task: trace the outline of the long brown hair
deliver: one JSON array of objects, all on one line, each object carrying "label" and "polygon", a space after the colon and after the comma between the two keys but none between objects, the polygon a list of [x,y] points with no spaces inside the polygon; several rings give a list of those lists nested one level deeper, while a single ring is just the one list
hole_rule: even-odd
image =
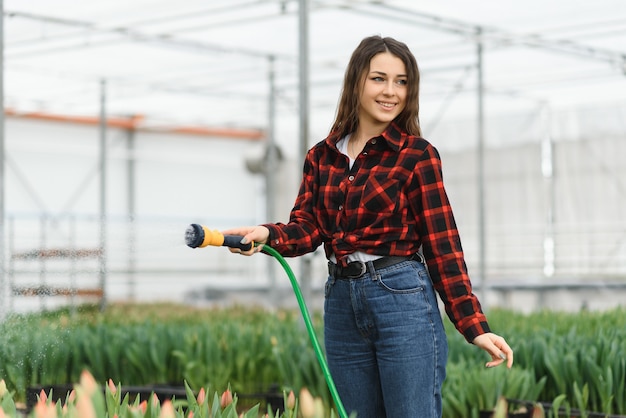
[{"label": "long brown hair", "polygon": [[360,103],[360,92],[364,76],[369,72],[371,58],[380,53],[388,52],[401,59],[406,67],[408,84],[408,89],[405,109],[394,119],[400,128],[412,135],[421,136],[421,130],[419,122],[419,87],[420,75],[416,60],[406,44],[389,37],[383,38],[377,35],[364,38],[353,52],[345,73],[342,91],[337,110],[336,117],[331,129],[331,133],[337,133],[342,137],[356,131],[358,124],[358,115]]}]

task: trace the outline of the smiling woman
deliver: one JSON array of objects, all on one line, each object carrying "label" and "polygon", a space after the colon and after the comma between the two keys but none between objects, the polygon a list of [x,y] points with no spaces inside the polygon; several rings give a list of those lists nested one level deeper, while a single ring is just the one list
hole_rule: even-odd
[{"label": "smiling woman", "polygon": [[[504,363],[510,368],[513,362],[513,351],[502,337],[492,333],[477,298],[473,293],[458,232],[443,182],[439,152],[422,136],[419,126],[419,72],[415,58],[406,44],[389,37],[372,36],[363,39],[354,51],[348,64],[335,121],[327,137],[312,147],[307,153],[299,192],[287,223],[273,223],[227,230],[223,234],[244,236],[242,243],[253,242],[269,246],[283,256],[297,256],[312,252],[323,244],[328,262],[328,277],[325,287],[324,318],[324,339],[329,368],[341,399],[348,413],[356,412],[360,418],[399,417],[440,417],[442,413],[442,385],[445,378],[448,346],[436,294],[442,299],[449,317],[466,339],[487,352],[491,359],[485,366],[492,367]],[[245,255],[253,255],[255,250],[230,249]]]},{"label": "smiling woman", "polygon": [[[157,0],[90,2],[75,0],[4,0],[5,104],[19,115],[68,115],[95,123],[103,110],[111,123],[131,123],[108,128],[108,188],[107,197],[110,275],[117,284],[109,296],[129,297],[127,282],[137,281],[137,294],[145,298],[184,298],[180,294],[204,295],[204,286],[231,287],[235,277],[246,286],[273,287],[263,259],[244,264],[224,257],[200,258],[190,255],[182,243],[167,245],[159,233],[175,219],[183,219],[171,228],[174,233],[190,222],[207,222],[213,228],[225,228],[231,224],[269,222],[263,209],[268,202],[289,210],[296,194],[306,150],[295,142],[311,147],[310,138],[327,138],[345,65],[355,45],[374,31],[402,39],[418,58],[423,82],[420,86],[420,121],[402,118],[417,114],[417,79],[410,57],[398,49],[391,52],[391,62],[377,63],[388,51],[365,59],[368,73],[351,74],[345,87],[347,115],[341,115],[326,154],[310,155],[306,181],[327,175],[328,183],[317,189],[303,182],[304,199],[294,208],[296,217],[317,217],[325,222],[303,224],[311,242],[289,241],[295,228],[276,238],[287,251],[305,251],[324,240],[330,242],[328,255],[320,251],[320,271],[329,261],[370,263],[368,256],[408,254],[424,234],[443,236],[453,227],[448,216],[432,215],[431,231],[419,230],[411,218],[433,205],[444,208],[448,203],[435,191],[424,200],[403,194],[408,187],[440,184],[439,155],[422,141],[423,160],[412,154],[401,163],[384,157],[399,148],[405,134],[429,139],[446,162],[446,189],[455,207],[464,208],[455,219],[464,237],[464,248],[470,271],[476,267],[482,302],[513,304],[526,311],[545,306],[572,309],[622,303],[617,292],[602,293],[590,300],[587,290],[574,300],[545,290],[511,294],[508,284],[532,286],[536,283],[599,283],[600,278],[620,279],[626,270],[624,169],[624,144],[626,25],[623,0],[580,2],[529,0],[525,2],[467,1],[417,2],[412,0],[307,2],[276,0]],[[16,252],[50,244],[57,236],[65,244],[75,236],[56,221],[85,215],[98,220],[97,125],[74,126],[6,117],[7,213],[11,220],[28,215],[28,227],[15,236]],[[262,144],[222,138],[206,142],[190,135],[198,129],[171,132],[173,125],[268,133],[285,154],[285,171],[267,170],[278,179],[276,188],[247,172],[243,156]],[[444,296],[474,299],[461,278],[452,289],[442,287]],[[389,128],[383,140],[374,126],[391,118],[400,129]],[[366,98],[362,82],[382,87]],[[480,323],[460,321],[462,329],[481,329]],[[422,185],[409,174],[415,170],[430,183]],[[399,214],[407,218],[388,223],[377,220]],[[76,229],[93,239],[91,220],[88,227]],[[184,279],[172,280],[167,273],[184,271]],[[318,274],[317,289],[324,289],[325,274]],[[317,172],[316,158],[330,156]],[[477,192],[484,175],[486,197]],[[386,66],[401,59],[404,70]],[[445,239],[432,252],[449,249]],[[372,132],[360,131],[369,119]],[[402,88],[406,89],[405,103],[400,103]],[[133,115],[146,115],[142,121],[133,120]],[[320,206],[306,206],[309,198]]]}]

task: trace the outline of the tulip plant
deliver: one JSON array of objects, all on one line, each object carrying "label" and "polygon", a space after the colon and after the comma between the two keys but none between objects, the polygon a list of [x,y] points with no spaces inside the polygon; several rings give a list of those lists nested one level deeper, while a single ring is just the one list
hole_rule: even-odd
[{"label": "tulip plant", "polygon": [[[287,395],[293,389],[299,396],[300,410],[315,410],[316,401],[310,402],[307,395],[324,403],[327,417],[333,404],[312,347],[302,327],[299,313],[289,310],[269,311],[251,306],[234,306],[230,308],[197,308],[175,304],[109,304],[104,312],[96,306],[82,306],[73,313],[66,309],[26,315],[13,315],[0,324],[0,374],[13,398],[0,404],[5,415],[13,416],[11,402],[24,402],[34,391],[81,381],[81,373],[87,369],[98,382],[112,381],[149,389],[158,385],[178,388],[184,397],[184,385],[194,388],[211,388],[217,394],[217,405],[228,398],[227,392],[239,394],[238,411],[252,406],[257,395],[273,395],[274,388]],[[443,390],[443,415],[448,418],[475,417],[486,411],[493,411],[499,398],[544,404],[548,418],[568,416],[571,409],[582,416],[626,416],[626,308],[602,311],[584,311],[573,313],[543,311],[527,314],[491,309],[490,322],[493,328],[504,334],[515,351],[514,368],[485,368],[484,352],[465,342],[462,335],[446,320],[449,349],[449,360]],[[194,399],[180,399],[172,403],[176,416],[184,416],[182,411],[205,417],[197,407],[199,391]],[[119,399],[118,406],[105,416],[128,416],[134,405],[134,399]],[[318,312],[313,318],[322,341],[322,317]],[[294,418],[287,407],[283,416]],[[509,412],[515,412],[516,404],[508,405]],[[298,392],[307,387],[309,394]],[[116,392],[107,384],[109,393]]]},{"label": "tulip plant", "polygon": [[[43,391],[39,394],[37,403],[28,414],[28,418],[204,418],[256,418],[260,416],[279,418],[322,418],[326,415],[321,397],[314,398],[306,388],[301,389],[299,403],[292,391],[285,395],[284,412],[273,412],[269,406],[267,413],[261,416],[259,404],[245,411],[239,411],[237,407],[237,396],[227,389],[220,395],[216,392],[211,400],[207,394],[209,389],[201,388],[196,395],[186,383],[186,399],[168,399],[161,402],[154,393],[146,400],[141,401],[138,397],[131,401],[127,393],[122,399],[121,385],[115,385],[110,378],[103,389],[88,371],[83,371],[78,382],[63,402],[54,402],[51,396]],[[0,418],[15,418],[19,417],[12,393],[8,391],[4,380],[0,380]],[[329,417],[337,417],[332,410]]]}]

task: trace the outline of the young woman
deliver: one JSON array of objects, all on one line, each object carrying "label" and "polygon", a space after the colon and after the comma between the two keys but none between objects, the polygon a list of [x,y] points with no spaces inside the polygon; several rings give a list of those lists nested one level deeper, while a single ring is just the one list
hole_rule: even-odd
[{"label": "young woman", "polygon": [[[232,229],[223,233],[244,236],[243,241],[270,245],[284,256],[296,256],[311,252],[323,243],[328,260],[329,274],[325,288],[324,319],[324,341],[328,364],[346,412],[357,412],[358,418],[439,418],[442,412],[441,391],[447,360],[447,342],[436,297],[438,293],[452,322],[468,341],[485,350],[492,358],[485,366],[492,367],[505,362],[510,369],[513,363],[513,352],[504,339],[492,333],[470,283],[458,232],[443,182],[440,157],[436,149],[421,136],[419,121],[419,72],[415,58],[406,45],[394,39],[372,36],[362,40],[350,59],[335,120],[328,137],[310,149],[305,160],[301,186],[288,222]],[[258,246],[242,254],[250,255],[262,248]]]}]

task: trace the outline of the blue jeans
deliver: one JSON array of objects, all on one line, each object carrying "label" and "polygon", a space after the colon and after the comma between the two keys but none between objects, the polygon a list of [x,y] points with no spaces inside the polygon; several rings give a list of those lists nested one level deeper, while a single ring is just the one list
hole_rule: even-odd
[{"label": "blue jeans", "polygon": [[448,349],[446,337],[433,286],[425,266],[418,261],[405,261],[376,271],[369,261],[365,275],[357,279],[339,279],[329,276],[325,289],[324,318],[324,337],[327,362],[341,400],[348,414],[356,412],[358,418],[436,418],[442,415],[441,388],[444,380]]}]

